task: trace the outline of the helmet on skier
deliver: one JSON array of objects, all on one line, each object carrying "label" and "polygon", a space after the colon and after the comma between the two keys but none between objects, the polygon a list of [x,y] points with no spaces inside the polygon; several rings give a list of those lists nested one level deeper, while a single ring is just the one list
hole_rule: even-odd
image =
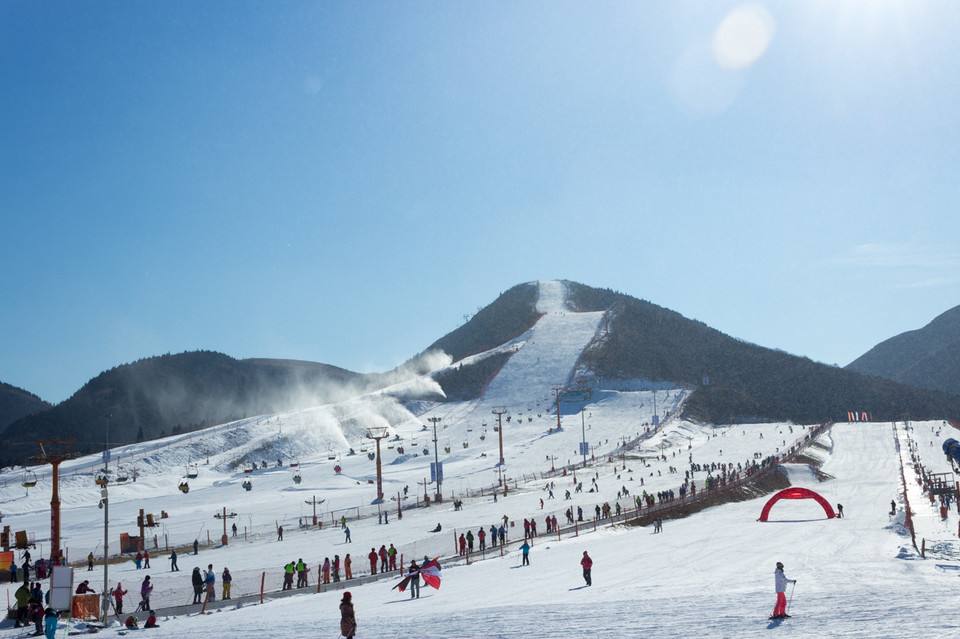
[{"label": "helmet on skier", "polygon": [[781,561],[776,563],[776,568],[782,570],[784,567]]}]

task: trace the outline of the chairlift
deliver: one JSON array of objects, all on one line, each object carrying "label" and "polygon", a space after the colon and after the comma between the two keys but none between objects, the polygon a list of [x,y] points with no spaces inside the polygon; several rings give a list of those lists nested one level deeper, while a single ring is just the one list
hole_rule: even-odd
[{"label": "chairlift", "polygon": [[[374,452],[368,452],[367,455],[368,459],[372,461],[373,460],[374,460],[376,456]],[[393,448],[392,446],[389,448]]]},{"label": "chairlift", "polygon": [[181,481],[178,486],[179,490],[184,494],[188,493],[190,489],[188,482],[184,481]]},{"label": "chairlift", "polygon": [[248,492],[252,490],[252,482],[249,480],[245,480],[241,485],[244,490]]},{"label": "chairlift", "polygon": [[99,471],[95,476],[95,484],[102,488],[106,486],[109,481],[109,477],[107,473],[103,471]]},{"label": "chairlift", "polygon": [[422,451],[422,455],[425,456],[429,455],[429,451],[428,448],[424,447]]},{"label": "chairlift", "polygon": [[465,449],[469,447],[469,442],[467,441],[463,441],[463,448]]},{"label": "chairlift", "polygon": [[295,484],[299,485],[302,481],[302,477],[299,472],[293,476],[293,480]]},{"label": "chairlift", "polygon": [[36,474],[32,471],[28,470],[24,470],[22,474],[22,479],[21,483],[24,488],[32,488],[36,486],[38,482]]},{"label": "chairlift", "polygon": [[451,446],[448,444],[444,446],[445,453],[449,454],[451,451]]},{"label": "chairlift", "polygon": [[336,460],[336,455],[331,449],[328,453],[327,459],[330,460]]},{"label": "chairlift", "polygon": [[196,479],[199,473],[198,468],[196,464],[191,464],[186,467],[185,477],[188,479]]},{"label": "chairlift", "polygon": [[398,454],[403,455],[404,453],[404,447],[402,446],[398,446],[397,449]]}]

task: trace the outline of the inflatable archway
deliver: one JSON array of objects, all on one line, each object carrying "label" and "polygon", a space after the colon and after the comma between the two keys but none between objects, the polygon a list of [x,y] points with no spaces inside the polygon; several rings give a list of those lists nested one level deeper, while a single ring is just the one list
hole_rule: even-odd
[{"label": "inflatable archway", "polygon": [[770,511],[774,504],[783,499],[814,499],[824,510],[828,518],[835,518],[835,513],[831,505],[827,500],[817,493],[809,489],[800,487],[791,487],[780,491],[774,495],[767,501],[762,510],[759,521],[766,522]]}]

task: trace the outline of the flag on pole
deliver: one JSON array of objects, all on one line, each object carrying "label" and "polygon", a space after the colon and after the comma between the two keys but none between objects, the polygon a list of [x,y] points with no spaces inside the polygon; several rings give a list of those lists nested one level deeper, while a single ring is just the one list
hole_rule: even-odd
[{"label": "flag on pole", "polygon": [[402,592],[404,592],[412,579],[418,579],[422,578],[425,584],[436,589],[440,589],[441,580],[440,573],[441,567],[436,558],[425,563],[412,573],[408,573],[394,588]]}]

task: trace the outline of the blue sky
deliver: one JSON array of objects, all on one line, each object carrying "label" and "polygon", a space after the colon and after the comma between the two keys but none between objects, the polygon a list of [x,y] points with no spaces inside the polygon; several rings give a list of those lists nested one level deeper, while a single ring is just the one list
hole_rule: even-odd
[{"label": "blue sky", "polygon": [[[647,298],[741,338],[843,365],[878,341],[924,323],[960,301],[960,108],[960,4],[945,2],[875,0],[744,3],[730,2],[473,3],[457,2],[45,2],[5,0],[0,9],[0,379],[60,402],[100,370],[150,354],[205,348],[234,355],[313,359],[364,371],[391,367],[429,344],[514,283],[558,276]],[[723,28],[732,11],[762,17],[760,32]]]}]

